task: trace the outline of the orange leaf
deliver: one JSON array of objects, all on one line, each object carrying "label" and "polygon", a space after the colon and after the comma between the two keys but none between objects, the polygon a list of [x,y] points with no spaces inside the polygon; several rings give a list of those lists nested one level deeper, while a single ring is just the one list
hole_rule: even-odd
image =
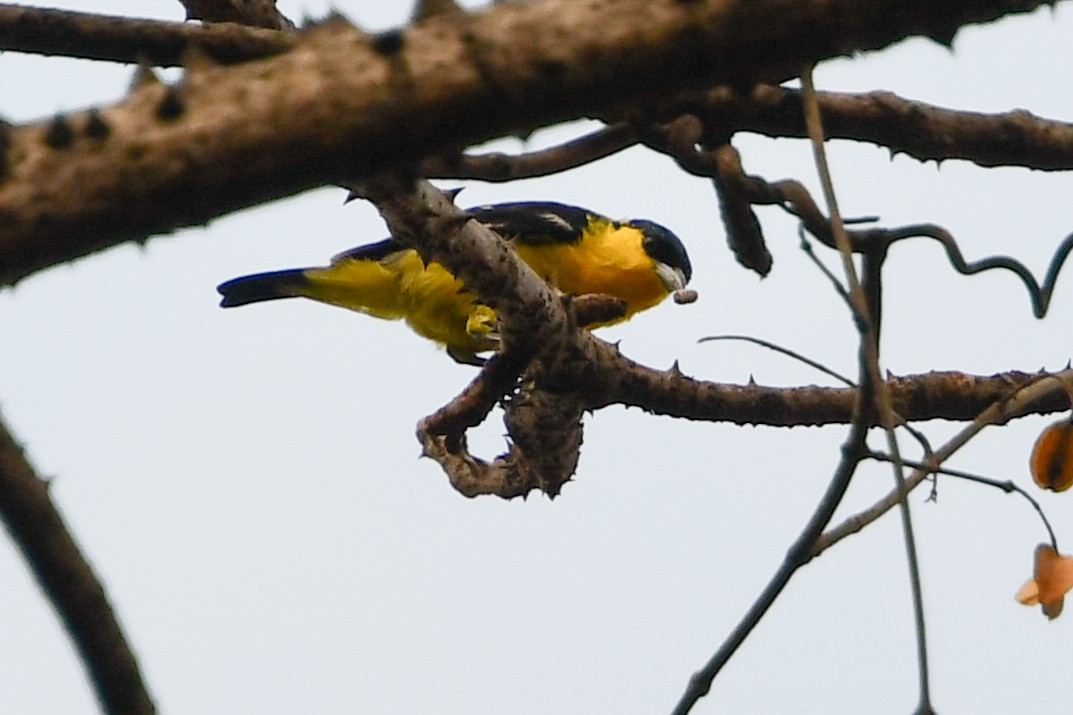
[{"label": "orange leaf", "polygon": [[1030,468],[1034,480],[1041,488],[1061,492],[1073,486],[1073,422],[1066,418],[1045,428],[1035,443],[1030,460]]},{"label": "orange leaf", "polygon": [[1058,554],[1049,544],[1040,544],[1036,549],[1034,575],[1019,591],[1016,596],[1018,601],[1026,605],[1041,605],[1043,611],[1048,618],[1053,620],[1062,612],[1065,594],[1073,588],[1073,557]]}]

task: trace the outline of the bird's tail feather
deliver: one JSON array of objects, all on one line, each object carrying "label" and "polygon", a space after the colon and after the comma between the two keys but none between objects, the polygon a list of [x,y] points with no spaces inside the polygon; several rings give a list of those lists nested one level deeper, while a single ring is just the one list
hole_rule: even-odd
[{"label": "bird's tail feather", "polygon": [[309,280],[304,269],[297,269],[265,273],[241,277],[225,282],[216,288],[222,296],[221,307],[234,307],[253,303],[305,295],[309,286]]}]

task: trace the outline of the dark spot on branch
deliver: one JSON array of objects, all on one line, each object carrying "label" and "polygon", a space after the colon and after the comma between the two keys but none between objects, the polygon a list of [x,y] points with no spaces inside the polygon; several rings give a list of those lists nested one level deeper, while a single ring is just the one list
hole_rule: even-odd
[{"label": "dark spot on branch", "polygon": [[87,120],[84,130],[85,135],[90,138],[100,140],[106,139],[111,133],[111,128],[105,121],[97,109],[92,109],[88,111]]},{"label": "dark spot on branch", "polygon": [[156,112],[157,117],[163,121],[169,121],[174,120],[181,116],[185,110],[185,106],[177,90],[169,85],[163,98],[157,107]]},{"label": "dark spot on branch", "polygon": [[563,61],[547,60],[539,63],[539,71],[547,80],[554,81],[561,79],[566,74],[567,66]]},{"label": "dark spot on branch", "polygon": [[10,124],[0,118],[0,182],[7,176],[8,163],[7,154],[11,144],[11,138],[12,128]]},{"label": "dark spot on branch", "polygon": [[375,35],[373,39],[373,47],[374,51],[383,56],[390,57],[398,53],[404,47],[404,34],[402,29],[394,29]]},{"label": "dark spot on branch", "polygon": [[70,146],[74,138],[74,134],[68,121],[64,115],[59,114],[54,117],[45,135],[45,141],[47,145],[55,149],[62,149]]}]

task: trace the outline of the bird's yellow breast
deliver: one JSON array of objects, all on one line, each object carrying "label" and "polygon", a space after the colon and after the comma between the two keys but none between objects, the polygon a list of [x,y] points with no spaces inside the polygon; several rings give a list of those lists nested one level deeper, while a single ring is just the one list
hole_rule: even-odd
[{"label": "bird's yellow breast", "polygon": [[520,257],[540,276],[567,294],[601,293],[626,301],[627,317],[658,304],[667,296],[668,290],[654,269],[654,260],[644,251],[642,231],[607,221],[593,221],[577,242],[566,244],[528,244],[516,242],[515,247]]}]

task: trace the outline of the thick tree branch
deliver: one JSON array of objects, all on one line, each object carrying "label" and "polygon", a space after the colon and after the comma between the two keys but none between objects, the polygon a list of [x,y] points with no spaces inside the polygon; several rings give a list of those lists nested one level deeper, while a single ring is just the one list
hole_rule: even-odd
[{"label": "thick tree branch", "polygon": [[[787,388],[707,382],[685,376],[674,366],[668,371],[652,370],[622,356],[613,345],[594,339],[597,349],[595,363],[583,387],[587,409],[596,409],[616,404],[638,407],[657,414],[694,420],[728,422],[741,425],[812,426],[849,423],[852,413],[854,389],[810,386]],[[894,410],[904,419],[912,422],[933,419],[970,420],[994,402],[1004,398],[1020,386],[1038,378],[1038,373],[1009,372],[988,376],[976,376],[955,372],[932,372],[888,379]],[[1055,394],[1035,404],[1031,414],[1049,413],[1068,409],[1068,401]]]},{"label": "thick tree branch", "polygon": [[[987,114],[942,108],[902,98],[890,92],[859,94],[817,92],[817,98],[824,121],[825,136],[829,139],[845,139],[870,143],[889,148],[892,156],[902,153],[920,160],[964,159],[985,167],[1020,166],[1049,171],[1073,169],[1073,124],[1040,118],[1023,109],[1001,114]],[[800,92],[770,85],[760,85],[744,96],[727,87],[681,98],[673,103],[673,112],[694,114],[717,133],[743,131],[775,137],[806,137]],[[705,137],[714,143],[723,137]]]},{"label": "thick tree branch", "polygon": [[[997,114],[976,113],[933,106],[885,92],[863,94],[817,92],[829,138],[873,143],[922,161],[960,159],[982,166],[1020,166],[1047,171],[1073,169],[1073,124],[1039,117],[1023,110]],[[713,147],[740,131],[775,137],[806,137],[799,92],[762,83],[745,96],[724,85],[702,93],[686,93],[664,106],[661,114],[695,116],[701,129],[696,138]],[[494,153],[430,158],[421,164],[422,173],[428,177],[502,182],[553,174],[612,154],[639,142],[638,132],[628,123],[621,122],[550,149],[513,155]]]},{"label": "thick tree branch", "polygon": [[179,66],[192,54],[199,54],[221,64],[226,64],[266,57],[284,52],[295,44],[294,39],[283,33],[231,24],[200,25],[108,16],[51,9],[0,4],[0,51],[11,51],[161,66]]},{"label": "thick tree branch", "polygon": [[511,133],[526,134],[547,124],[604,113],[631,100],[721,83],[745,86],[792,77],[801,65],[852,52],[880,48],[911,35],[926,35],[948,43],[958,27],[1052,4],[1044,0],[968,0],[925,4],[908,0],[815,0],[791,3],[769,0],[685,3],[674,0],[545,0],[531,3],[497,5],[474,15],[439,16],[389,36],[371,37],[338,21],[301,33],[296,48],[280,56],[227,68],[199,66],[190,68],[180,88],[140,87],[126,101],[103,110],[1,132],[0,170],[0,285],[12,284],[35,271],[123,242],[206,222],[222,214],[318,186],[379,173],[392,166],[414,164],[424,157]]},{"label": "thick tree branch", "polygon": [[105,712],[119,714],[155,713],[155,708],[143,681],[137,664],[100,582],[83,556],[50,498],[47,483],[38,477],[18,443],[0,421],[0,516],[34,573],[40,586],[63,621],[91,678],[98,699]]}]

